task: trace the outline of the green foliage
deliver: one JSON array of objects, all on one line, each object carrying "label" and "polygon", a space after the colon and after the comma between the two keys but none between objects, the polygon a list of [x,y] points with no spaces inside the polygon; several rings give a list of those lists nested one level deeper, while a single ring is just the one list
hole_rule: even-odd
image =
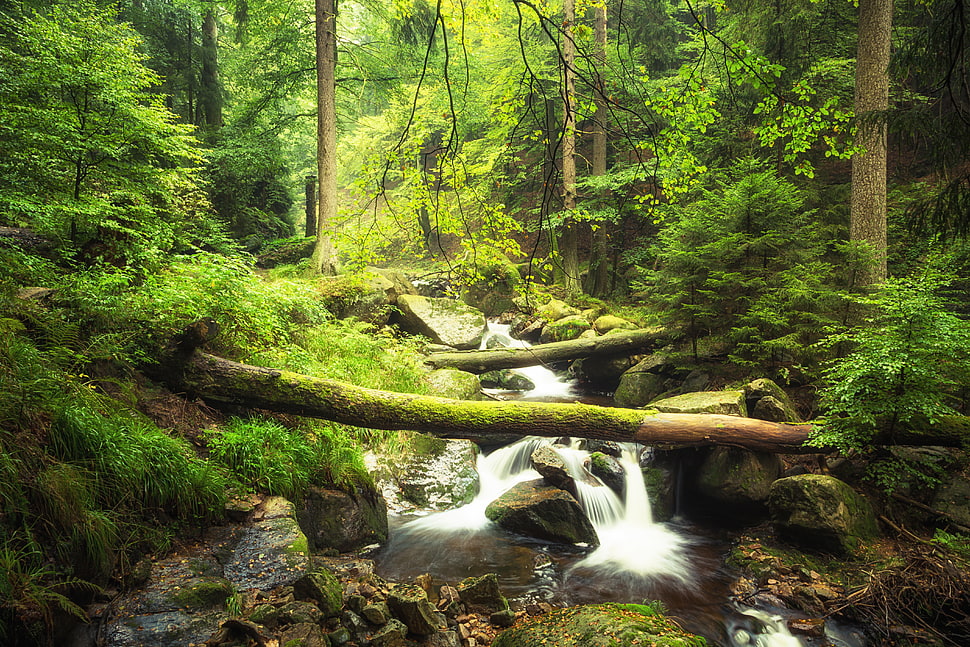
[{"label": "green foliage", "polygon": [[98,587],[78,578],[65,576],[57,571],[53,565],[44,559],[44,555],[35,543],[23,541],[22,536],[6,536],[0,549],[0,637],[10,644],[14,644],[29,637],[38,640],[52,633],[58,613],[65,613],[81,621],[87,621],[87,613],[68,596],[73,591],[97,591]]},{"label": "green foliage", "polygon": [[190,130],[165,109],[162,97],[149,92],[160,80],[144,63],[137,34],[93,1],[77,2],[55,2],[41,13],[28,10],[0,13],[0,28],[6,36],[0,46],[0,79],[4,87],[0,104],[0,201],[8,224],[28,225],[50,237],[84,249],[85,259],[104,259],[116,263],[140,261],[157,248],[172,249],[179,240],[190,239],[207,217],[202,211],[184,209],[185,195],[192,192],[190,174],[180,167],[198,160]]},{"label": "green foliage", "polygon": [[950,312],[941,291],[950,281],[935,271],[927,270],[921,275],[903,279],[889,279],[874,296],[859,299],[867,314],[863,325],[829,335],[821,344],[821,348],[834,348],[841,345],[851,349],[847,355],[832,360],[824,370],[825,386],[819,395],[827,417],[813,434],[810,443],[816,446],[834,446],[844,450],[868,450],[878,431],[885,431],[890,442],[895,429],[906,423],[925,420],[932,424],[941,416],[955,412],[956,394],[970,376],[970,330],[967,323]]},{"label": "green foliage", "polygon": [[656,301],[664,308],[663,323],[680,329],[697,355],[697,340],[708,335],[726,341],[733,361],[744,364],[797,357],[818,337],[840,298],[831,286],[832,268],[821,260],[822,247],[802,192],[774,171],[763,169],[756,161],[742,161],[714,189],[703,192],[702,198],[683,208],[669,208],[667,219],[660,233],[657,254],[659,271],[643,270],[648,281],[642,287],[652,290]]},{"label": "green foliage", "polygon": [[211,432],[206,437],[212,459],[227,467],[242,483],[268,493],[294,499],[302,495],[309,484],[353,485],[367,478],[361,454],[341,429],[334,425],[320,424],[307,430],[291,429],[276,421],[258,418],[232,418],[223,429]]}]

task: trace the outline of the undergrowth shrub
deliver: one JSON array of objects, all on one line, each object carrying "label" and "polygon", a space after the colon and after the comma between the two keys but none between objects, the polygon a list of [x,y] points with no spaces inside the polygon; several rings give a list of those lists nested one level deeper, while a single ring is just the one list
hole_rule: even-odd
[{"label": "undergrowth shrub", "polygon": [[331,423],[320,423],[307,429],[290,428],[276,421],[254,418],[231,418],[224,429],[212,431],[206,436],[211,458],[228,468],[242,484],[270,494],[293,498],[301,496],[310,484],[348,486],[369,479],[359,450],[339,427]]}]

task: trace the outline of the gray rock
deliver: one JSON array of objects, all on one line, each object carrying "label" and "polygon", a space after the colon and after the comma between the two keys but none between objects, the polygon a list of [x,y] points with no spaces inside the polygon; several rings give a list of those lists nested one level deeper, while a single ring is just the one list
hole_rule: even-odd
[{"label": "gray rock", "polygon": [[309,552],[308,541],[296,518],[295,509],[292,503],[279,497],[270,497],[263,503],[262,519],[245,529],[236,545],[226,566],[226,575],[238,590],[256,589],[266,591],[281,586],[291,585],[304,575],[309,564]]},{"label": "gray rock", "polygon": [[624,373],[631,368],[633,362],[630,356],[625,354],[597,356],[576,360],[570,367],[570,371],[579,380],[590,384],[603,390],[610,390],[617,386]]},{"label": "gray rock", "polygon": [[330,548],[343,552],[348,552],[370,544],[386,542],[388,532],[387,505],[381,493],[362,484],[353,495],[343,491],[310,486],[296,513],[301,526],[306,535],[311,550],[321,552]]},{"label": "gray rock", "polygon": [[687,393],[680,395],[651,402],[649,407],[665,413],[703,413],[733,415],[745,417],[747,415],[746,404],[743,391],[735,390],[727,390],[723,391],[708,391]]},{"label": "gray rock", "polygon": [[537,316],[548,322],[555,321],[566,317],[580,315],[580,310],[567,304],[562,300],[552,299],[544,305],[539,307],[536,311]]},{"label": "gray rock", "polygon": [[568,472],[565,462],[555,449],[547,445],[543,445],[536,448],[531,454],[530,461],[532,466],[543,478],[547,484],[571,493],[575,496],[576,490],[575,482]]},{"label": "gray rock", "polygon": [[300,645],[300,647],[331,647],[331,642],[323,632],[320,626],[316,624],[306,623],[302,623],[288,627],[281,633],[279,643],[281,645]]},{"label": "gray rock", "polygon": [[540,480],[519,483],[486,507],[486,516],[503,528],[515,533],[561,543],[597,545],[598,539],[595,530],[574,497],[561,489],[543,484]]},{"label": "gray rock", "polygon": [[733,514],[732,507],[740,513],[763,504],[767,499],[772,484],[781,474],[783,467],[781,460],[776,454],[758,452],[737,448],[720,446],[711,450],[704,460],[699,470],[699,477],[697,483],[698,491],[703,495],[715,501],[727,514]]},{"label": "gray rock", "polygon": [[386,602],[380,601],[364,606],[361,613],[367,621],[374,625],[382,626],[388,623],[390,619],[390,612]]},{"label": "gray rock", "polygon": [[384,491],[390,505],[396,509],[412,509],[416,507],[444,510],[459,507],[471,501],[478,492],[480,484],[476,466],[477,462],[478,448],[471,440],[443,439],[421,434],[413,436],[407,449],[397,455],[377,457],[377,471],[384,485]]},{"label": "gray rock", "polygon": [[632,322],[613,315],[607,315],[598,316],[593,322],[593,328],[598,334],[603,335],[615,330],[628,330],[639,329],[638,325]]},{"label": "gray rock", "polygon": [[481,385],[486,388],[491,388],[515,391],[527,391],[535,389],[535,384],[527,377],[512,369],[502,369],[491,371],[484,373],[479,377]]},{"label": "gray rock", "polygon": [[401,326],[409,332],[426,336],[434,342],[444,344],[460,349],[474,349],[479,347],[487,328],[486,320],[481,311],[456,300],[424,297],[415,295],[400,295],[397,303],[401,316]]},{"label": "gray rock", "polygon": [[589,458],[589,471],[622,498],[625,491],[625,482],[626,476],[625,471],[617,459],[613,456],[598,451],[592,453]]},{"label": "gray rock", "polygon": [[415,585],[399,584],[387,596],[387,604],[392,614],[403,622],[410,632],[424,636],[430,635],[445,626],[444,617],[438,614],[428,599],[427,594],[423,589]]},{"label": "gray rock", "polygon": [[412,644],[406,637],[408,630],[407,626],[399,620],[391,618],[383,628],[371,637],[372,644],[376,647],[405,647]]},{"label": "gray rock", "polygon": [[442,397],[460,400],[470,400],[475,401],[484,399],[481,392],[482,385],[479,377],[472,373],[455,369],[437,369],[427,373],[422,379],[430,387],[432,392]]},{"label": "gray rock", "polygon": [[499,589],[498,576],[494,573],[489,573],[479,577],[470,577],[463,580],[456,587],[461,600],[470,612],[481,613],[490,613],[507,609],[508,602]]},{"label": "gray rock", "polygon": [[295,600],[282,605],[279,609],[278,621],[289,624],[299,624],[303,623],[318,624],[323,618],[323,613],[316,605],[309,602]]},{"label": "gray rock", "polygon": [[753,381],[744,387],[747,400],[749,404],[753,403],[751,417],[776,422],[801,422],[802,420],[794,404],[784,390],[772,380],[766,378],[762,378]]},{"label": "gray rock", "polygon": [[586,331],[591,330],[589,322],[581,315],[574,315],[552,321],[546,324],[543,328],[539,338],[540,343],[548,343],[571,340],[579,338]]},{"label": "gray rock", "polygon": [[776,480],[769,491],[768,504],[775,528],[784,540],[802,549],[827,552],[843,555],[852,553],[863,541],[876,537],[878,533],[874,514],[870,504],[847,484],[831,476],[810,474],[805,474]]},{"label": "gray rock", "polygon": [[342,587],[336,576],[323,566],[319,566],[305,575],[294,583],[294,594],[300,598],[314,601],[325,618],[338,615],[342,606]]},{"label": "gray rock", "polygon": [[660,355],[651,355],[622,374],[614,394],[614,401],[617,406],[630,408],[641,407],[645,406],[670,388],[668,376],[662,372],[665,367]]}]

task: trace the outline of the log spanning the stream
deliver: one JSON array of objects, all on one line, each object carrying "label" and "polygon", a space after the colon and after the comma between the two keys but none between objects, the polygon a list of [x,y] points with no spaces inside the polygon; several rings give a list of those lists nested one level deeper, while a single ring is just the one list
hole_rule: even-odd
[{"label": "log spanning the stream", "polygon": [[569,436],[682,447],[717,445],[731,445],[760,451],[794,453],[817,452],[815,448],[802,447],[812,426],[784,424],[724,415],[657,413],[648,410],[613,408],[590,405],[510,401],[467,401],[375,390],[286,371],[241,364],[195,350],[181,355],[173,364],[165,368],[162,377],[174,387],[212,401],[325,419],[356,426],[388,430],[413,430],[451,438],[482,438],[490,435],[513,434],[553,437]]},{"label": "log spanning the stream", "polygon": [[492,370],[527,367],[599,355],[628,353],[653,347],[666,330],[660,327],[609,333],[599,337],[548,343],[525,348],[499,348],[486,350],[452,351],[431,354],[425,362],[435,368],[452,368],[480,374]]}]

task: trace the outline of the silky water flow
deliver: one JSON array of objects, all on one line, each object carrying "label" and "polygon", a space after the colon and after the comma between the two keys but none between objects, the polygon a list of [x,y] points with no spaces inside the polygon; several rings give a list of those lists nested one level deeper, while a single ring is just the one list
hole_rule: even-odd
[{"label": "silky water flow", "polygon": [[[720,566],[723,547],[692,533],[680,523],[655,523],[640,461],[643,448],[633,444],[622,445],[621,465],[625,476],[623,499],[586,469],[589,455],[576,440],[568,448],[545,438],[526,438],[477,457],[480,491],[471,503],[451,510],[413,515],[391,515],[390,539],[378,558],[378,573],[391,580],[407,580],[427,572],[437,581],[455,583],[466,577],[497,572],[504,593],[515,601],[547,601],[554,605],[608,602],[642,603],[657,600],[688,629],[729,647],[793,647],[805,644],[790,634],[781,616],[758,609],[734,609],[727,603],[729,578]],[[485,518],[485,508],[518,482],[541,478],[529,461],[536,447],[553,444],[577,485],[578,502],[598,533],[599,546],[563,546],[509,534]],[[576,399],[572,384],[543,366],[520,369],[537,387],[521,395],[524,399]],[[491,330],[509,347],[523,344],[508,337],[507,328],[491,324]],[[835,644],[862,647],[828,636]]]}]

